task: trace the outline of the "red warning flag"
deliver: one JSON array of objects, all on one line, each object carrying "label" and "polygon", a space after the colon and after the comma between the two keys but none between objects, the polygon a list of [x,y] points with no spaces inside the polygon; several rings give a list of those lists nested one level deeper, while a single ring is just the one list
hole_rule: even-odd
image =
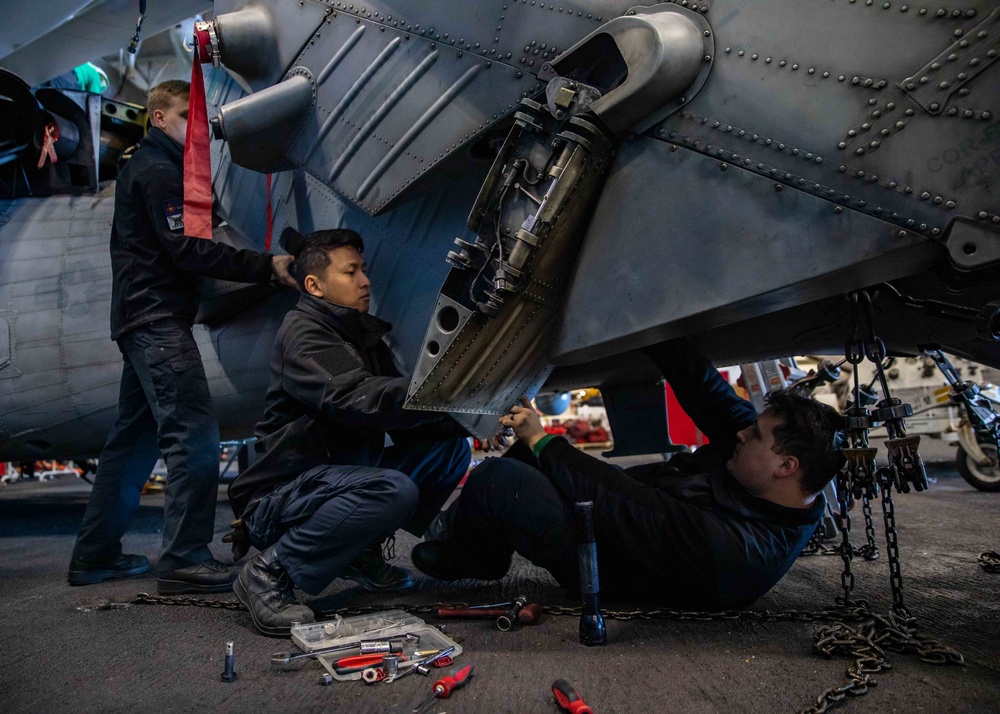
[{"label": "red warning flag", "polygon": [[184,233],[189,236],[212,239],[212,192],[210,148],[206,99],[201,63],[201,39],[196,32],[196,44],[192,68],[188,118],[184,155]]}]

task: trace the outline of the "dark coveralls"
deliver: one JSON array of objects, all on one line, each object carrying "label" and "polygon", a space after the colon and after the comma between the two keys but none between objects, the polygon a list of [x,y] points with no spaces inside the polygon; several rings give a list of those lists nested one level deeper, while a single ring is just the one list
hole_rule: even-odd
[{"label": "dark coveralls", "polygon": [[[446,415],[402,409],[410,379],[401,375],[383,338],[391,325],[377,318],[303,293],[296,307],[287,314],[275,338],[265,416],[256,429],[259,460],[235,479],[228,490],[234,513],[243,518],[254,546],[262,550],[277,543],[277,556],[297,587],[310,594],[318,594],[372,543],[391,536],[400,526],[417,535],[422,534],[467,471],[471,454],[464,430]],[[385,447],[387,431],[394,445]]]},{"label": "dark coveralls", "polygon": [[737,442],[736,433],[757,419],[753,405],[737,396],[713,366],[685,342],[647,350],[671,385],[682,407],[712,442],[693,453],[676,454],[670,461],[621,469],[584,454],[558,436],[543,446],[537,460],[520,441],[506,453],[509,458],[488,459],[472,472],[456,504],[446,556],[462,573],[491,580],[505,575],[514,550],[550,572],[563,587],[579,589],[574,501],[593,500],[601,591],[615,597],[647,599],[678,608],[717,609],[744,606],[765,593],[787,572],[812,534],[825,509],[822,495],[808,510],[785,507],[749,494],[724,468]]},{"label": "dark coveralls", "polygon": [[208,546],[213,537],[218,481],[219,429],[202,363],[191,329],[197,309],[198,275],[243,282],[268,282],[271,277],[271,256],[184,235],[182,220],[183,178],[183,149],[158,128],[152,128],[120,173],[116,185],[115,210],[110,247],[113,271],[111,337],[117,341],[124,359],[119,399],[119,412],[101,454],[93,489],[72,556],[89,561],[111,560],[121,555],[121,539],[139,505],[140,492],[161,453],[168,468],[160,571],[196,564],[213,557]]}]

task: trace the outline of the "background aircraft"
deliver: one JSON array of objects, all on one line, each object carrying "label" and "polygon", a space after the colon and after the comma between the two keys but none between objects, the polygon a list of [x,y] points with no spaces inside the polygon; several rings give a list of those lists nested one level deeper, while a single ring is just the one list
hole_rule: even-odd
[{"label": "background aircraft", "polygon": [[[418,372],[410,394],[416,408],[500,412],[515,392],[597,385],[627,412],[662,390],[640,347],[689,334],[717,361],[729,363],[768,356],[841,351],[851,329],[846,292],[879,287],[875,329],[892,351],[910,352],[927,343],[993,366],[1000,365],[996,311],[1000,227],[999,8],[984,0],[946,8],[884,3],[719,0],[667,3],[576,0],[569,2],[255,2],[218,0],[206,52],[217,50],[221,66],[207,73],[209,116],[219,116],[212,171],[219,212],[230,225],[215,238],[264,247],[268,171],[275,232],[349,225],[364,234],[375,288],[373,310],[396,325],[391,337],[401,364]],[[32,191],[77,194],[0,201],[0,318],[7,322],[6,343],[0,340],[0,460],[96,452],[114,415],[119,356],[107,337],[109,195],[94,195],[96,180],[75,184]],[[292,295],[215,284],[209,287],[199,339],[228,436],[247,435],[260,409],[271,337]],[[86,98],[89,110],[76,153],[46,170],[67,172],[86,155],[97,166],[101,99]],[[569,145],[587,149],[562,189],[551,171]],[[22,151],[0,168],[45,183],[31,168],[38,151]],[[551,188],[560,210],[546,216],[537,208]],[[648,451],[662,451],[665,434],[650,428]],[[518,247],[529,255],[518,275],[508,270]],[[539,233],[519,237],[529,218]]]}]

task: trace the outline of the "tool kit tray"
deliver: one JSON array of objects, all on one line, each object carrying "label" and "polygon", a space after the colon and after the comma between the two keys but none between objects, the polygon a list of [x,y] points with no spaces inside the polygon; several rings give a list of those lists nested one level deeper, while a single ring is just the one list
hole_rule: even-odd
[{"label": "tool kit tray", "polygon": [[[450,657],[455,660],[462,652],[462,647],[447,635],[436,628],[428,625],[421,619],[400,610],[387,611],[324,622],[296,626],[291,629],[291,639],[301,649],[307,652],[338,645],[344,645],[363,641],[402,639],[407,633],[420,637],[415,641],[404,640],[402,644],[402,655],[406,661],[412,660],[415,652],[439,651],[451,647],[455,648]],[[343,674],[337,672],[334,663],[345,656],[349,656],[350,652],[335,652],[315,656],[335,680],[342,681],[361,680],[362,672]]]}]

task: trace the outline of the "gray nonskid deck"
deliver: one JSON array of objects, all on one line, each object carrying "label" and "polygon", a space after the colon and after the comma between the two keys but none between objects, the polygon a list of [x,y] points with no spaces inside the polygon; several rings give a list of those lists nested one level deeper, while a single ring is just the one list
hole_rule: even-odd
[{"label": "gray nonskid deck", "polygon": [[[5,711],[98,711],[282,711],[407,712],[429,691],[431,681],[413,676],[391,685],[319,684],[320,664],[308,660],[281,669],[269,664],[270,653],[290,647],[288,641],[258,636],[245,612],[221,609],[140,605],[106,610],[90,609],[103,602],[129,602],[139,591],[156,592],[153,575],[74,589],[65,584],[65,569],[90,488],[82,482],[67,479],[48,483],[17,483],[0,490],[0,604],[4,620],[0,635],[8,653],[0,672]],[[819,625],[793,622],[608,620],[609,646],[592,650],[579,645],[575,618],[549,616],[539,625],[502,634],[488,622],[448,622],[448,633],[463,638],[464,660],[476,664],[475,680],[436,710],[452,712],[557,712],[548,687],[559,676],[573,682],[596,712],[793,712],[809,705],[822,690],[842,684],[847,658],[825,659],[812,653],[812,634]],[[921,663],[915,656],[889,653],[892,670],[874,676],[879,685],[847,704],[847,711],[993,712],[1000,706],[1000,575],[986,574],[975,561],[979,551],[1000,547],[1000,495],[976,492],[950,470],[936,466],[931,492],[895,497],[906,600],[924,632],[959,650],[967,659],[964,668]],[[547,605],[576,604],[546,573],[517,558],[509,576],[499,583],[440,583],[415,573],[415,590],[402,595],[376,596],[340,580],[310,605],[324,611],[353,605],[494,602],[520,594]],[[837,557],[801,558],[783,581],[755,605],[754,610],[823,609],[839,594],[841,562]],[[890,597],[881,516],[876,506],[876,530],[883,557],[875,562],[854,561],[858,593],[885,613]],[[163,496],[146,496],[126,543],[126,550],[156,556]],[[225,641],[235,641],[237,682],[221,683]],[[399,532],[396,562],[410,568],[409,551],[416,539]],[[228,505],[221,490],[216,529],[220,538],[229,521]],[[630,603],[607,603],[607,609],[626,609]]]}]

